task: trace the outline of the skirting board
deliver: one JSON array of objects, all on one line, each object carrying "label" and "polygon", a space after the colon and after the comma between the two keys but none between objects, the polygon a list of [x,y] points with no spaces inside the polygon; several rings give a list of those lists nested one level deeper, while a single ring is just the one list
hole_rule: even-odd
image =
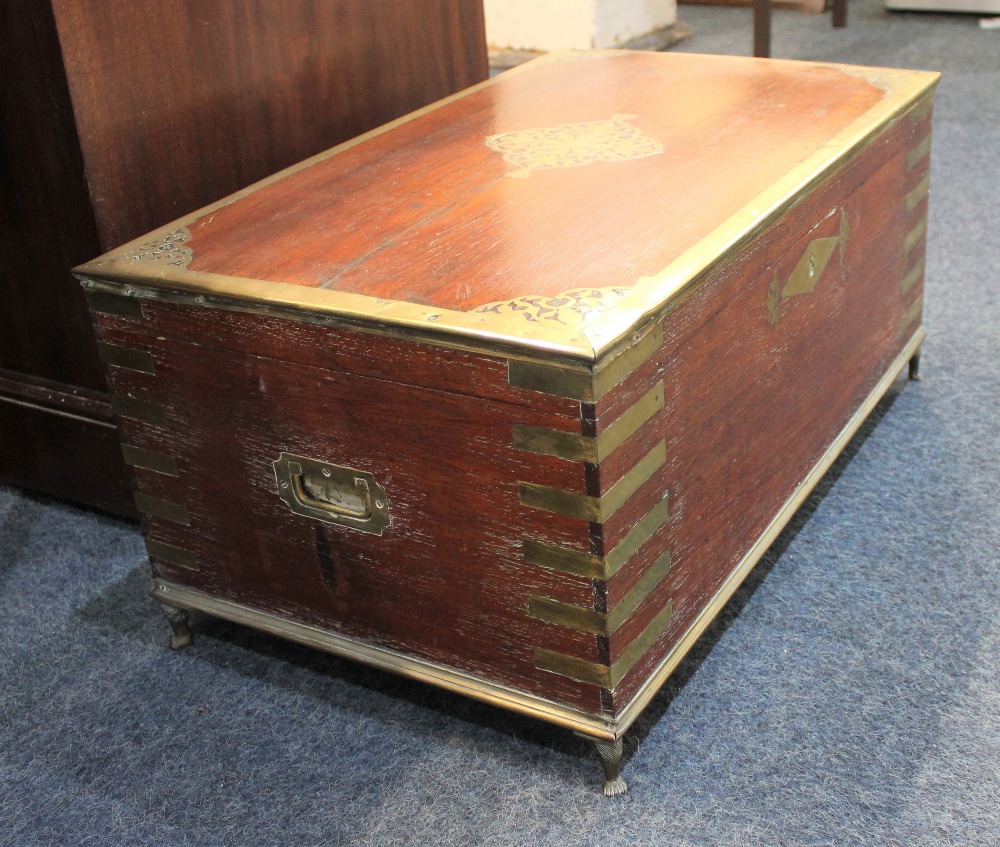
[{"label": "skirting board", "polygon": [[1000,15],[1000,0],[885,0],[886,9],[895,10],[926,11],[956,12],[989,15]]}]

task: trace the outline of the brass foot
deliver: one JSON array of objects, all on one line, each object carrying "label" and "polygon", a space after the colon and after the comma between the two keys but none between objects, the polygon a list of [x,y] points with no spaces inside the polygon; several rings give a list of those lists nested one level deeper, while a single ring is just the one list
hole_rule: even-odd
[{"label": "brass foot", "polygon": [[614,797],[626,794],[628,789],[627,784],[620,774],[623,746],[622,739],[620,738],[614,741],[594,740],[594,745],[597,751],[605,776],[605,782],[603,790],[604,795],[608,797]]},{"label": "brass foot", "polygon": [[183,649],[192,643],[192,632],[190,622],[190,611],[163,603],[165,615],[172,630],[171,648],[175,650]]},{"label": "brass foot", "polygon": [[919,373],[920,361],[921,355],[919,351],[913,355],[909,361],[908,378],[912,381],[922,381],[922,378]]}]

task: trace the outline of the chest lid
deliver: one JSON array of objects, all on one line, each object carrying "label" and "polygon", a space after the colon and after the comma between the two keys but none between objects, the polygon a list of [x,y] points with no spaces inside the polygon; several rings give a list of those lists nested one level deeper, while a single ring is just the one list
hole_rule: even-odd
[{"label": "chest lid", "polygon": [[695,284],[705,271],[737,250],[860,145],[933,88],[938,74],[783,61],[621,51],[553,53],[298,164],[76,269],[80,276],[142,297],[172,296],[223,308],[260,311],[542,361],[553,359],[596,365],[617,353],[633,334]]}]

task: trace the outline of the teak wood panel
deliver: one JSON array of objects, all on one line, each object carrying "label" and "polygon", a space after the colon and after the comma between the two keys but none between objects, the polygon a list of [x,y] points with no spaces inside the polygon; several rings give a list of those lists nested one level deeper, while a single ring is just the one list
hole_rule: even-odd
[{"label": "teak wood panel", "polygon": [[[926,159],[913,154],[930,130],[929,118],[914,121],[904,117],[852,165],[792,212],[779,228],[750,245],[737,264],[722,269],[672,312],[665,324],[665,341],[654,371],[632,390],[637,393],[653,377],[665,379],[664,431],[668,456],[664,471],[672,509],[664,542],[672,554],[672,570],[659,596],[674,601],[674,619],[666,633],[613,692],[614,710],[620,711],[721,585],[836,436],[919,326],[920,279],[906,288],[903,282],[912,269],[921,267],[923,243],[906,250],[906,241],[926,217]],[[839,235],[841,209],[847,215],[848,235],[843,263],[835,253],[813,292],[782,301],[776,326],[769,320],[767,302],[774,279],[787,280],[811,240]],[[658,604],[654,602],[627,622],[610,642],[610,661],[617,659],[651,618]],[[626,567],[608,585],[609,605],[620,599],[642,573]],[[844,187],[862,184],[845,198]],[[611,396],[609,406],[622,401]]]},{"label": "teak wood panel", "polygon": [[[517,483],[521,478],[567,490],[584,490],[582,467],[551,458],[529,456],[512,449],[510,434],[515,424],[564,426],[564,418],[517,405],[417,387],[129,332],[124,318],[116,329],[101,328],[104,341],[149,352],[155,373],[111,367],[116,395],[159,405],[164,411],[163,427],[124,417],[119,421],[126,445],[175,458],[177,476],[136,468],[139,493],[185,506],[190,525],[153,516],[143,520],[148,538],[194,553],[200,566],[197,572],[153,556],[155,573],[174,582],[283,617],[309,623],[432,660],[595,713],[600,709],[599,692],[591,686],[536,669],[533,649],[540,644],[595,662],[599,659],[593,635],[539,621],[528,614],[528,597],[536,593],[585,608],[594,602],[591,580],[525,564],[521,550],[524,537],[587,551],[587,522],[520,507]],[[284,451],[369,471],[387,488],[393,525],[380,537],[323,524],[291,513],[278,496],[272,463]]]},{"label": "teak wood panel", "polygon": [[[330,289],[462,311],[520,295],[553,296],[570,288],[633,286],[641,277],[656,274],[882,100],[884,92],[865,80],[828,67],[776,63],[760,65],[718,57],[674,55],[661,63],[641,54],[624,54],[599,61],[583,57],[534,65],[529,73],[515,72],[402,126],[291,174],[190,224],[191,270]],[[485,142],[495,134],[610,119],[631,114],[628,122],[663,147],[661,154],[629,161],[593,162],[585,167],[537,168],[526,175]]]}]

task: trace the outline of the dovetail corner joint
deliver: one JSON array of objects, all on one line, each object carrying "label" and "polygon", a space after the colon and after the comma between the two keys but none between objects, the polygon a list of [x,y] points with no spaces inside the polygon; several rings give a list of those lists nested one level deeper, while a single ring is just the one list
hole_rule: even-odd
[{"label": "dovetail corner joint", "polygon": [[187,268],[193,257],[193,253],[190,247],[184,246],[191,236],[189,229],[181,226],[159,239],[144,243],[124,254],[124,258],[137,262],[160,262],[182,268]]}]

